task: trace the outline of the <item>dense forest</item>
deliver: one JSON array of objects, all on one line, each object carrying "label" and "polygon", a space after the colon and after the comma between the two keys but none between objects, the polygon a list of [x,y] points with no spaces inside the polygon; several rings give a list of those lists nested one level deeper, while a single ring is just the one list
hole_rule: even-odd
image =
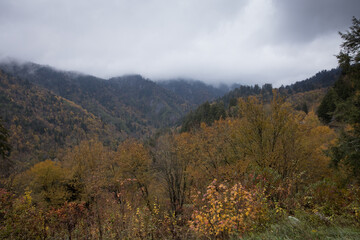
[{"label": "dense forest", "polygon": [[236,106],[239,98],[244,98],[252,96],[260,96],[264,102],[269,103],[273,97],[273,91],[276,90],[288,102],[297,110],[301,110],[307,113],[310,111],[315,111],[320,103],[328,88],[334,84],[340,78],[340,69],[338,68],[328,71],[324,70],[318,73],[314,76],[306,80],[300,81],[285,87],[283,86],[277,89],[273,88],[272,84],[265,84],[261,87],[256,84],[252,86],[241,85],[225,94],[211,103],[207,101],[203,103],[195,109],[189,112],[183,119],[181,127],[181,131],[188,131],[194,128],[199,128],[201,123],[205,123],[209,125],[220,118],[224,119],[228,116],[233,117],[237,114]]},{"label": "dense forest", "polygon": [[[1,106],[0,139],[1,180],[0,185],[0,239],[360,239],[360,229],[360,21],[354,17],[353,24],[346,33],[339,33],[343,41],[338,58],[340,68],[320,72],[307,80],[277,89],[270,84],[239,87],[220,97],[215,89],[198,83],[192,85],[202,86],[206,97],[189,97],[189,82],[163,83],[167,88],[136,75],[105,80],[79,74],[58,71],[39,65],[2,65],[0,73],[0,102]],[[182,125],[176,125],[182,117]]]},{"label": "dense forest", "polygon": [[214,100],[219,97],[223,96],[225,94],[229,91],[229,87],[223,84],[218,87],[211,86],[204,83],[200,81],[181,79],[172,79],[174,80],[160,81],[158,83],[159,85],[173,92],[178,95],[182,96],[186,100],[194,104],[198,105],[208,101]]},{"label": "dense forest", "polygon": [[189,110],[193,107],[192,103],[187,101],[180,96],[139,75],[131,75],[112,78],[107,80],[88,75],[71,72],[66,72],[57,70],[50,67],[31,63],[20,64],[16,62],[0,64],[0,69],[13,76],[26,80],[35,85],[50,91],[59,96],[67,99],[75,103],[84,109],[93,114],[107,124],[114,125],[118,131],[122,131],[135,137],[151,135],[155,129],[170,126],[175,123]]}]

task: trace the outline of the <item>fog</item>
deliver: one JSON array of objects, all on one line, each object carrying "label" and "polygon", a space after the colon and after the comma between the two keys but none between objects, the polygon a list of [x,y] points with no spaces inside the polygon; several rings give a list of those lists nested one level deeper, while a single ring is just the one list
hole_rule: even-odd
[{"label": "fog", "polygon": [[189,78],[202,80],[208,83],[231,83],[254,84],[271,83],[277,86],[290,83],[310,77],[320,70],[333,68],[338,65],[334,55],[338,53],[341,40],[337,31],[346,31],[351,24],[351,18],[360,12],[360,0],[293,0],[173,0],[115,0],[103,1],[97,0],[57,1],[35,0],[1,0],[0,5],[0,59],[9,57],[53,66],[60,69],[77,71],[105,78],[127,74],[139,74],[151,79]]}]

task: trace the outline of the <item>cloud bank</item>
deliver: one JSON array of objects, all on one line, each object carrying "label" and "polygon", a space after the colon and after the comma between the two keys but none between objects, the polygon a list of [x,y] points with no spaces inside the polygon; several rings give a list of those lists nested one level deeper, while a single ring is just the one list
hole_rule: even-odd
[{"label": "cloud bank", "polygon": [[137,73],[152,79],[164,79],[181,77],[197,79],[212,83],[221,82],[228,83],[237,82],[245,84],[263,83],[286,84],[309,77],[319,71],[337,66],[334,54],[338,53],[341,41],[337,31],[345,31],[351,24],[352,16],[359,17],[360,1],[356,0],[228,0],[92,0],[62,1],[32,0],[1,0],[0,5],[0,57],[11,57],[54,66],[61,69],[79,71],[101,77],[108,77],[126,74]]}]

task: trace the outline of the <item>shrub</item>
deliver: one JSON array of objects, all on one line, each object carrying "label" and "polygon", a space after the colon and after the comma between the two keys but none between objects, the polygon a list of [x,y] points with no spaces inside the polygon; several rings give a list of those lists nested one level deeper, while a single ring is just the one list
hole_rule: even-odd
[{"label": "shrub", "polygon": [[208,237],[222,238],[227,238],[234,235],[241,235],[246,232],[254,229],[256,225],[266,219],[267,213],[267,206],[263,191],[257,189],[253,190],[247,190],[239,183],[229,187],[225,184],[222,183],[218,184],[216,178],[207,188],[207,190],[203,197],[195,196],[197,203],[190,222],[190,228],[194,230],[197,234]]}]

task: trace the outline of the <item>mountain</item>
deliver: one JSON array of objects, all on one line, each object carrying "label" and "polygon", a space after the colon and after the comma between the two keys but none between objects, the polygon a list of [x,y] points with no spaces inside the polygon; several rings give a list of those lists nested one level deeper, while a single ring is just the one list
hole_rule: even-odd
[{"label": "mountain", "polygon": [[[341,70],[338,68],[330,70],[324,70],[317,73],[313,76],[309,78],[295,83],[287,86],[286,87],[282,86],[278,89],[280,93],[286,96],[289,96],[295,93],[301,93],[324,88],[327,88],[333,85],[339,78],[341,74]],[[242,97],[249,97],[247,96],[262,94],[262,97],[266,100],[270,100],[272,95],[272,90],[273,88],[271,84],[265,84],[261,87],[256,84],[252,86],[241,85],[230,91],[217,101],[221,101],[227,106],[232,105],[237,98]]]},{"label": "mountain", "polygon": [[[19,64],[15,62],[1,63],[0,68],[7,73],[29,82],[73,103],[92,114],[106,124],[113,126],[117,131],[137,137],[150,136],[156,129],[173,126],[183,119],[188,112],[201,104],[199,111],[195,110],[185,118],[191,127],[200,123],[193,124],[191,119],[195,118],[199,121],[203,121],[210,122],[226,115],[225,110],[235,105],[237,98],[261,94],[266,101],[271,100],[273,88],[271,84],[265,84],[261,87],[257,85],[251,86],[240,86],[228,92],[231,87],[224,86],[216,87],[197,81],[180,79],[156,82],[151,81],[139,75],[131,75],[104,79],[80,73],[57,70],[51,67],[32,63]],[[280,87],[279,92],[286,96],[298,94],[290,99],[296,109],[315,109],[318,104],[317,95],[324,95],[324,91],[319,90],[331,86],[339,78],[340,72],[339,68],[328,71],[322,71],[310,78],[285,87]],[[216,100],[216,105],[207,103]],[[300,93],[312,91],[314,92],[307,94]]]},{"label": "mountain", "polygon": [[313,76],[305,80],[301,81],[299,81],[286,87],[287,90],[291,89],[292,91],[299,92],[304,92],[314,90],[316,89],[327,88],[333,85],[339,78],[341,74],[341,70],[340,68],[337,68],[329,70],[324,70],[319,72]]},{"label": "mountain", "polygon": [[129,107],[134,107],[140,116],[147,120],[147,123],[157,128],[166,126],[170,126],[177,122],[184,114],[190,110],[193,105],[174,93],[160,86],[154,82],[144,78],[139,75],[131,75],[120,77],[112,78],[108,80],[109,84],[117,96],[117,100]]},{"label": "mountain", "polygon": [[88,75],[72,72],[60,71],[50,67],[32,63],[20,64],[11,61],[11,63],[0,64],[0,68],[12,75],[26,80],[41,87],[51,91],[55,94],[72,101],[96,116],[100,118],[103,122],[114,125],[118,131],[124,131],[133,135],[138,136],[149,134],[156,128],[167,127],[172,125],[178,121],[185,113],[191,109],[192,105],[172,92],[139,75],[134,75],[112,78],[107,80]]},{"label": "mountain", "polygon": [[10,144],[12,147],[11,160],[17,163],[23,163],[16,165],[21,166],[25,163],[30,165],[35,162],[55,157],[55,153],[61,148],[74,145],[85,139],[98,138],[109,145],[111,141],[124,139],[127,134],[116,131],[114,126],[104,123],[96,116],[75,103],[41,87],[37,86],[29,81],[19,78],[13,77],[1,70],[0,71],[0,117],[3,121],[6,129],[8,129],[10,134]]},{"label": "mountain", "polygon": [[187,101],[195,105],[201,104],[207,101],[211,101],[226,94],[230,89],[225,85],[221,85],[218,87],[211,86],[204,83],[200,81],[181,79],[175,79],[171,80],[161,81],[157,82],[159,85],[171,91],[177,95],[180,96]]},{"label": "mountain", "polygon": [[[222,96],[211,103],[207,102],[202,104],[194,110],[187,114],[183,119],[181,131],[187,131],[199,127],[202,122],[210,125],[216,120],[230,116],[236,115],[236,111],[232,111],[232,107],[237,105],[237,98],[244,98],[255,95],[261,96],[261,97],[265,102],[269,102],[273,96],[273,88],[271,84],[265,84],[261,87],[257,84],[253,86],[249,86],[241,85]],[[285,87],[283,86],[277,89],[280,94],[286,98],[286,101],[290,103],[296,110],[300,110],[305,112],[314,111],[318,108],[322,99],[325,95],[329,87],[333,85],[340,77],[342,71],[338,68],[329,71],[325,70],[319,72],[312,77],[305,80],[294,83]]]}]

